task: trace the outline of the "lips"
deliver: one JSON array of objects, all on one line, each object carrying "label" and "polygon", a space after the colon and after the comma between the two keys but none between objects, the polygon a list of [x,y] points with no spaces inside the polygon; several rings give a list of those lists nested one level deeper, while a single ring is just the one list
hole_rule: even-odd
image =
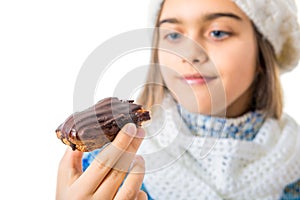
[{"label": "lips", "polygon": [[182,77],[180,78],[183,80],[188,84],[193,85],[197,85],[206,84],[211,81],[215,79],[217,77],[211,76],[203,76],[199,74],[193,74],[191,75],[185,75]]}]

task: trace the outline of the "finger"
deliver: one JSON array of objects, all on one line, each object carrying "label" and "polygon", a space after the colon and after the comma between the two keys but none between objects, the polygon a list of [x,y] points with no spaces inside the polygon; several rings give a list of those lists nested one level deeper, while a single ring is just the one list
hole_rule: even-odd
[{"label": "finger", "polygon": [[139,129],[138,127],[137,132],[134,139],[131,144],[126,150],[127,152],[131,152],[136,153],[139,147],[145,136],[145,132],[144,129],[140,128]]},{"label": "finger", "polygon": [[94,160],[82,175],[78,179],[75,184],[84,191],[86,191],[89,195],[95,192],[99,185],[104,179],[111,169],[115,164],[128,147],[133,140],[133,139],[136,134],[137,130],[135,125],[131,123],[126,124],[118,134],[113,142],[110,144],[99,153]]},{"label": "finger", "polygon": [[105,178],[101,185],[97,190],[94,195],[95,199],[99,197],[106,199],[112,199],[115,195],[120,186],[124,179],[131,165],[135,165],[133,164],[137,161],[133,161],[136,155],[135,154],[142,141],[142,138],[145,132],[141,129],[139,129],[137,135],[137,136],[128,147],[126,152],[122,154],[122,155],[118,161],[114,166],[113,168]]},{"label": "finger", "polygon": [[59,198],[59,196],[63,195],[64,191],[66,191],[69,186],[81,175],[82,171],[81,161],[82,155],[84,153],[77,151],[72,151],[70,147],[68,147],[63,156],[59,164],[57,178],[56,190],[57,198]]},{"label": "finger", "polygon": [[126,172],[127,173],[132,162],[136,155],[136,153],[138,149],[141,144],[145,134],[144,130],[142,128],[138,128],[140,129],[137,129],[137,133],[135,137],[132,141],[131,143],[123,154],[113,167],[113,169],[120,171]]},{"label": "finger", "polygon": [[114,169],[110,171],[105,179],[95,192],[93,195],[94,199],[113,199],[124,179],[126,175],[126,172],[115,170]]},{"label": "finger", "polygon": [[[129,155],[122,155],[119,160],[116,164],[110,171],[105,178],[105,179],[101,184],[97,190],[94,195],[95,199],[99,199],[97,198],[100,197],[104,199],[112,199],[115,195],[117,192],[127,173],[129,169],[135,154],[131,153],[131,157],[133,158],[129,158]],[[120,170],[118,169],[122,169],[122,170]],[[123,169],[127,169],[125,170],[123,170]],[[127,167],[124,166],[126,165]]]},{"label": "finger", "polygon": [[147,200],[148,198],[147,194],[143,191],[141,189],[138,194],[136,199],[139,200]]},{"label": "finger", "polygon": [[115,198],[117,200],[127,200],[135,199],[137,198],[143,181],[145,169],[145,164],[143,158],[140,156],[136,156],[134,160],[133,166],[130,172],[126,178],[122,186],[118,192]]},{"label": "finger", "polygon": [[74,151],[69,147],[68,147],[65,152],[65,153],[60,162],[58,170],[58,180],[61,179],[63,179],[69,183],[67,184],[71,184],[81,175],[82,171],[82,166],[81,161],[83,153],[79,151]]}]

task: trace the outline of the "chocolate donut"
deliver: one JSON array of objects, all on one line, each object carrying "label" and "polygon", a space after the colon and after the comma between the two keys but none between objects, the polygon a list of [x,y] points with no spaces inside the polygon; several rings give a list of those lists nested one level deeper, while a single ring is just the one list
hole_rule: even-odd
[{"label": "chocolate donut", "polygon": [[149,111],[143,110],[142,105],[134,104],[132,100],[128,100],[124,101],[119,99],[115,97],[108,97],[98,102],[93,106],[87,109],[80,112],[77,112],[68,117],[56,130],[56,134],[59,139],[65,144],[71,146],[73,150],[77,150],[85,152],[92,151],[96,149],[100,148],[109,142],[113,141],[117,134],[124,125],[128,123],[133,123],[137,126],[141,126],[141,123],[145,121],[150,120],[150,116]]}]

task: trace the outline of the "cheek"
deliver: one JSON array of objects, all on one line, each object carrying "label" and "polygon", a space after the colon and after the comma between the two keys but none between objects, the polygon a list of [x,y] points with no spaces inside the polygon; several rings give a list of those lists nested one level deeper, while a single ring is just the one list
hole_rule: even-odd
[{"label": "cheek", "polygon": [[179,75],[182,74],[182,69],[180,66],[180,57],[174,54],[164,51],[158,51],[158,59],[160,67],[163,77],[167,84],[168,83],[169,83],[173,77],[177,76],[181,76]]},{"label": "cheek", "polygon": [[215,63],[218,67],[224,86],[226,94],[227,102],[231,103],[244,93],[251,85],[254,79],[256,68],[256,47],[253,42],[248,44],[242,44],[237,47],[233,49],[227,49],[227,53],[220,56],[220,60],[224,62],[220,63]]},{"label": "cheek", "polygon": [[164,51],[160,50],[159,52],[158,50],[158,58],[159,64],[173,69],[176,70],[178,70],[178,64],[180,60],[180,57],[176,55],[169,52]]}]

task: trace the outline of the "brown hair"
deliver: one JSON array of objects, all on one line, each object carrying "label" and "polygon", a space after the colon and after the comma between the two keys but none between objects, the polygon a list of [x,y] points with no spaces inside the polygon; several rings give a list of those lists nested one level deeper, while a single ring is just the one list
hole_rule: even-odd
[{"label": "brown hair", "polygon": [[[257,66],[257,74],[255,79],[252,84],[253,96],[251,110],[260,110],[264,111],[267,117],[272,117],[278,119],[281,117],[283,110],[283,102],[281,85],[279,76],[280,74],[273,47],[257,30],[253,24],[256,34],[256,38],[258,47]],[[151,62],[152,64],[149,69],[147,78],[146,83],[141,93],[138,98],[138,102],[143,105],[147,109],[151,108],[152,105],[159,104],[161,103],[167,90],[168,90],[164,82],[160,69],[158,61],[158,30],[158,26],[159,20],[161,13],[162,8],[158,15],[156,23],[156,27],[154,31],[153,42],[153,48],[151,56]]]},{"label": "brown hair", "polygon": [[258,69],[257,76],[253,83],[253,98],[252,102],[253,104],[252,109],[265,111],[268,117],[272,117],[278,119],[281,117],[283,110],[283,103],[282,90],[279,75],[280,75],[279,68],[275,55],[274,50],[272,46],[255,28],[259,54],[257,60],[257,71]]},{"label": "brown hair", "polygon": [[[165,83],[164,82],[159,65],[158,58],[158,48],[159,26],[158,26],[161,13],[162,9],[160,9],[160,10],[156,19],[155,30],[154,28],[152,46],[151,59],[150,63],[151,63],[148,73],[145,85],[142,91],[137,100],[139,104],[141,104],[147,109],[151,108],[153,105],[161,103],[167,90],[168,90]],[[163,7],[164,1],[161,5],[161,8]]]}]

